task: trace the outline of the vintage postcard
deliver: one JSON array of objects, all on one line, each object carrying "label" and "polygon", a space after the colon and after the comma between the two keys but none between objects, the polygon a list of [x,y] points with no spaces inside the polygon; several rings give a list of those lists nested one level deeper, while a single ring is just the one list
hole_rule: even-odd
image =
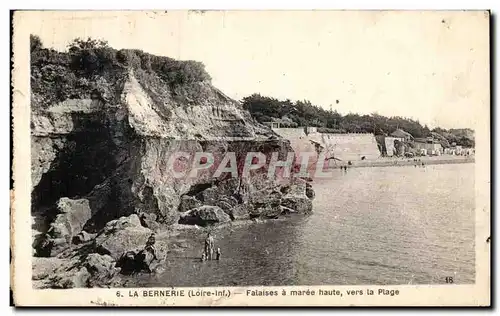
[{"label": "vintage postcard", "polygon": [[12,72],[14,145],[11,233],[12,260],[11,281],[16,306],[490,306],[490,13],[486,11],[167,11],[16,11],[13,15],[13,67]]}]

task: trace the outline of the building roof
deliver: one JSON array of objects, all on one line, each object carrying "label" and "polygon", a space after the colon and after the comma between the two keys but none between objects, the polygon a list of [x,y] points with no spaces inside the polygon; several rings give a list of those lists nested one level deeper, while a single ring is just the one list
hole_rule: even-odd
[{"label": "building roof", "polygon": [[415,138],[414,141],[418,143],[422,143],[437,144],[441,144],[441,141],[437,139],[435,139],[431,137],[426,137],[428,138]]},{"label": "building roof", "polygon": [[413,138],[413,137],[410,133],[406,132],[405,131],[401,129],[398,129],[392,133],[391,132],[391,136],[396,137],[404,138],[408,137]]},{"label": "building roof", "polygon": [[428,144],[439,145],[443,145],[438,141],[426,141],[423,139],[416,139],[415,142],[417,144]]}]

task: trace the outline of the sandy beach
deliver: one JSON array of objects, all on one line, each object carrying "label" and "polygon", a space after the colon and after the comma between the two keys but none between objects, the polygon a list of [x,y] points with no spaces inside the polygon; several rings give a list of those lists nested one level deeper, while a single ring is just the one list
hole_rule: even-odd
[{"label": "sandy beach", "polygon": [[[385,157],[374,160],[353,161],[349,168],[358,167],[374,167],[397,166],[406,166],[421,165],[423,162],[425,165],[444,164],[449,164],[472,163],[476,162],[474,156],[463,156],[445,155],[440,156],[424,156],[420,157],[410,158]],[[333,162],[333,160],[330,164],[330,168],[339,168],[342,166],[346,166],[348,162],[340,161]]]}]

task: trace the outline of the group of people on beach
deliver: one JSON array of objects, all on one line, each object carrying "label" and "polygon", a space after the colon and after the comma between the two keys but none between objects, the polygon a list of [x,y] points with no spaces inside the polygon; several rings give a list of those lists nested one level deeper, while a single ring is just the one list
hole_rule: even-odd
[{"label": "group of people on beach", "polygon": [[205,240],[204,245],[204,252],[203,250],[201,261],[203,262],[207,260],[213,260],[214,258],[214,253],[215,255],[215,260],[220,260],[221,252],[220,248],[215,249],[215,244],[214,239],[211,232],[209,232]]},{"label": "group of people on beach", "polygon": [[[211,232],[209,232],[206,237],[204,243],[204,249],[201,260],[203,262],[209,260],[220,260],[221,252],[220,248],[215,249],[215,243],[214,238]],[[153,256],[152,260],[158,260],[157,256],[157,252],[155,246],[156,240],[155,235],[153,232],[148,239],[144,248],[143,251],[148,252]]]},{"label": "group of people on beach", "polygon": [[416,163],[415,164],[414,166],[416,167],[418,166],[425,167],[425,163],[420,161],[422,160],[420,159],[414,159],[412,160]]},{"label": "group of people on beach", "polygon": [[348,166],[352,166],[352,162],[350,161],[348,161],[347,165],[341,165],[340,168],[341,171],[347,171],[348,167]]}]

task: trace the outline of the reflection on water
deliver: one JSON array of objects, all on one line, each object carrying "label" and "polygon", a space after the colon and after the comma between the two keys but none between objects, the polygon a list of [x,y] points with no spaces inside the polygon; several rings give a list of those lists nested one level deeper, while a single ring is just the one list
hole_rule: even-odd
[{"label": "reflection on water", "polygon": [[186,240],[196,239],[194,243],[190,242],[184,252],[173,252],[169,257],[165,272],[154,276],[142,276],[134,279],[128,286],[198,286],[305,285],[380,284],[428,284],[445,283],[445,278],[452,276],[456,283],[474,283],[475,275],[474,231],[474,164],[428,166],[424,168],[402,167],[370,168],[358,168],[343,172],[338,169],[334,179],[318,182],[315,186],[314,214],[309,217],[249,224],[239,227],[228,228],[216,232],[216,246],[222,249],[222,260],[203,263],[199,260],[205,235],[199,231],[184,232]]}]

